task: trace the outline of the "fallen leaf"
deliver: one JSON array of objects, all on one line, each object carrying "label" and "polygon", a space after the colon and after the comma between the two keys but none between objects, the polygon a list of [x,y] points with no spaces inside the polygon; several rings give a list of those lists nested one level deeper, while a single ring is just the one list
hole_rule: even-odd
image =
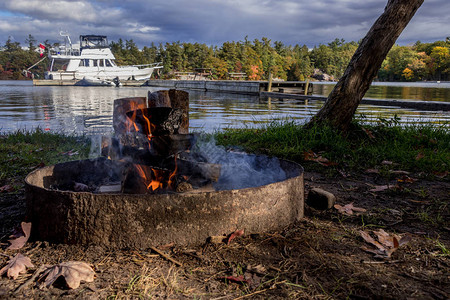
[{"label": "fallen leaf", "polygon": [[226,240],[226,236],[211,236],[206,240],[213,244],[219,244],[224,243],[224,240]]},{"label": "fallen leaf", "polygon": [[398,182],[411,183],[412,183],[418,180],[413,178],[412,178],[406,175],[402,176],[402,177],[397,179]]},{"label": "fallen leaf", "polygon": [[360,233],[361,236],[366,242],[375,246],[380,250],[385,250],[385,247],[370,236],[370,234],[366,232],[361,230]]},{"label": "fallen leaf", "polygon": [[342,206],[338,204],[335,204],[334,207],[335,208],[341,213],[343,213],[349,215],[353,215],[354,212],[365,212],[366,210],[366,209],[353,206],[353,202]]},{"label": "fallen leaf", "polygon": [[385,160],[380,163],[383,165],[393,165],[393,162],[391,161]]},{"label": "fallen leaf", "polygon": [[44,273],[39,277],[38,281],[45,280],[40,287],[49,287],[62,275],[67,285],[70,289],[74,289],[79,287],[81,281],[92,282],[94,279],[95,272],[93,270],[87,263],[75,261],[68,262],[63,262],[59,264],[53,266],[44,271]]},{"label": "fallen leaf", "polygon": [[313,161],[318,163],[324,166],[330,166],[337,165],[337,163],[329,161],[328,159],[321,156],[315,153],[311,150],[309,150],[303,153],[303,157],[305,161]]},{"label": "fallen leaf", "polygon": [[68,150],[70,151],[60,153],[61,155],[65,155],[70,156],[79,155],[78,151],[73,151],[73,148],[72,150]]},{"label": "fallen leaf", "polygon": [[220,279],[226,280],[232,282],[242,284],[247,284],[250,282],[246,279],[245,279],[243,275],[239,275],[241,276],[228,276],[220,277]]},{"label": "fallen leaf", "polygon": [[1,187],[0,188],[0,192],[3,193],[7,193],[12,192],[14,191],[14,187],[8,184],[6,185],[5,185]]},{"label": "fallen leaf", "polygon": [[412,240],[411,236],[407,235],[401,238],[395,235],[390,235],[382,229],[372,232],[377,236],[378,240],[377,242],[368,232],[360,230],[361,237],[368,243],[376,247],[376,249],[365,247],[367,246],[362,246],[361,249],[367,252],[374,254],[376,258],[390,258],[393,252],[395,252],[399,247],[408,243]]},{"label": "fallen leaf", "polygon": [[378,192],[382,191],[387,190],[390,188],[388,185],[384,185],[380,186],[373,186],[373,188],[368,191],[372,192]]},{"label": "fallen leaf", "polygon": [[237,230],[231,234],[228,239],[227,244],[228,246],[231,242],[231,241],[237,237],[244,235],[244,230]]},{"label": "fallen leaf", "polygon": [[20,249],[25,245],[28,240],[30,236],[31,230],[31,222],[21,222],[21,230],[18,230],[18,231],[9,237],[12,238],[8,240],[11,244],[7,249],[11,250],[15,250]]},{"label": "fallen leaf", "polygon": [[8,261],[8,264],[1,269],[0,272],[0,276],[2,276],[5,272],[7,273],[7,277],[15,279],[22,273],[26,273],[26,267],[31,268],[35,266],[31,263],[31,262],[30,258],[26,257],[20,253],[18,253],[15,257]]},{"label": "fallen leaf", "polygon": [[407,244],[412,240],[412,237],[411,236],[407,234],[408,235],[406,235],[399,240],[399,247]]},{"label": "fallen leaf", "polygon": [[381,229],[372,232],[377,236],[379,242],[385,247],[391,248],[395,247],[396,241],[397,243],[397,248],[398,246],[398,242],[395,236],[391,236],[382,229]]},{"label": "fallen leaf", "polygon": [[448,171],[440,172],[435,172],[437,171],[433,172],[433,174],[437,177],[441,178],[445,178],[449,173]]},{"label": "fallen leaf", "polygon": [[364,171],[366,172],[364,173],[373,174],[378,174],[380,173],[378,169],[368,169]]},{"label": "fallen leaf", "polygon": [[372,132],[372,131],[369,130],[369,129],[362,127],[363,131],[366,133],[369,138],[374,139],[375,139],[375,137]]},{"label": "fallen leaf", "polygon": [[415,160],[419,160],[424,158],[425,156],[426,155],[422,152],[419,152],[415,158]]}]

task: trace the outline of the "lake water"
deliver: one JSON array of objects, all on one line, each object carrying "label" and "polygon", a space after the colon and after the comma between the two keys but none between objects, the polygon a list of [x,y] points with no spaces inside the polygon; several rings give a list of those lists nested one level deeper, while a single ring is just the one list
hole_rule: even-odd
[{"label": "lake water", "polygon": [[[84,134],[90,135],[111,133],[112,127],[113,99],[127,97],[146,96],[149,91],[155,91],[159,88],[147,87],[124,87],[118,88],[70,86],[33,86],[31,81],[0,81],[0,133],[39,128],[49,132]],[[316,113],[324,103],[320,101],[310,101],[306,103],[300,100],[284,99],[261,99],[256,96],[190,91],[190,123],[191,131],[201,131],[210,132],[228,127],[252,127],[278,120],[295,120],[303,123]],[[436,84],[430,83],[410,85],[400,84],[383,84],[376,83],[367,94],[367,98],[429,100],[450,102],[450,83]],[[430,112],[379,106],[360,105],[356,115],[363,114],[369,122],[376,120],[380,117],[391,118],[395,115],[400,116],[400,121],[405,123],[430,122],[437,124],[445,124],[450,127],[450,114],[446,112]],[[332,90],[332,85],[314,83],[314,94],[326,95]]]}]

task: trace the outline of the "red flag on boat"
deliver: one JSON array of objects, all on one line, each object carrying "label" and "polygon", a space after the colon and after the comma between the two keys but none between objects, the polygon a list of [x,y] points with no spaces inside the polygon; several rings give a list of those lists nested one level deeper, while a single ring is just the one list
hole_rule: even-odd
[{"label": "red flag on boat", "polygon": [[44,54],[44,51],[46,47],[40,43],[39,46],[39,50],[40,56],[41,58]]}]

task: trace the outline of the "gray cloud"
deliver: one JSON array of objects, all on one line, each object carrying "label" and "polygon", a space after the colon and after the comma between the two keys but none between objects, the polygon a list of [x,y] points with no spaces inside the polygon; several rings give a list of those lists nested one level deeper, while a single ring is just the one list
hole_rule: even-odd
[{"label": "gray cloud", "polygon": [[[343,38],[348,41],[362,39],[376,18],[384,11],[387,0],[325,0],[317,1],[295,0],[192,0],[188,1],[176,0],[157,1],[131,0],[79,0],[75,1],[63,0],[47,1],[41,0],[3,0],[0,4],[0,44],[4,43],[9,36],[14,36],[16,41],[23,42],[30,33],[39,41],[57,41],[59,30],[68,31],[74,40],[79,34],[107,34],[110,40],[132,39],[140,46],[148,45],[152,42],[161,43],[177,41],[186,42],[195,42],[221,45],[224,41],[243,40],[247,35],[250,40],[264,37],[287,44],[305,44],[310,47],[321,44],[325,44],[337,38]],[[450,0],[426,0],[397,42],[404,45],[419,40],[426,42],[445,39],[450,33],[449,23]]]}]

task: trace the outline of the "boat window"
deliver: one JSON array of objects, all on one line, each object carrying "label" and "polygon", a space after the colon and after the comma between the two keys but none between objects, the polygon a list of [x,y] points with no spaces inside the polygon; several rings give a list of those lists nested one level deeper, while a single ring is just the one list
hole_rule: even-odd
[{"label": "boat window", "polygon": [[83,59],[84,63],[84,66],[89,67],[89,59]]},{"label": "boat window", "polygon": [[109,60],[105,60],[105,63],[106,67],[112,67],[111,61],[108,59]]},{"label": "boat window", "polygon": [[84,59],[80,60],[79,66],[81,67],[84,66],[84,60],[82,60]]},{"label": "boat window", "polygon": [[96,67],[97,67],[97,60],[93,60],[93,66]]},{"label": "boat window", "polygon": [[104,67],[104,60],[102,59],[100,60],[99,61],[99,67]]}]

